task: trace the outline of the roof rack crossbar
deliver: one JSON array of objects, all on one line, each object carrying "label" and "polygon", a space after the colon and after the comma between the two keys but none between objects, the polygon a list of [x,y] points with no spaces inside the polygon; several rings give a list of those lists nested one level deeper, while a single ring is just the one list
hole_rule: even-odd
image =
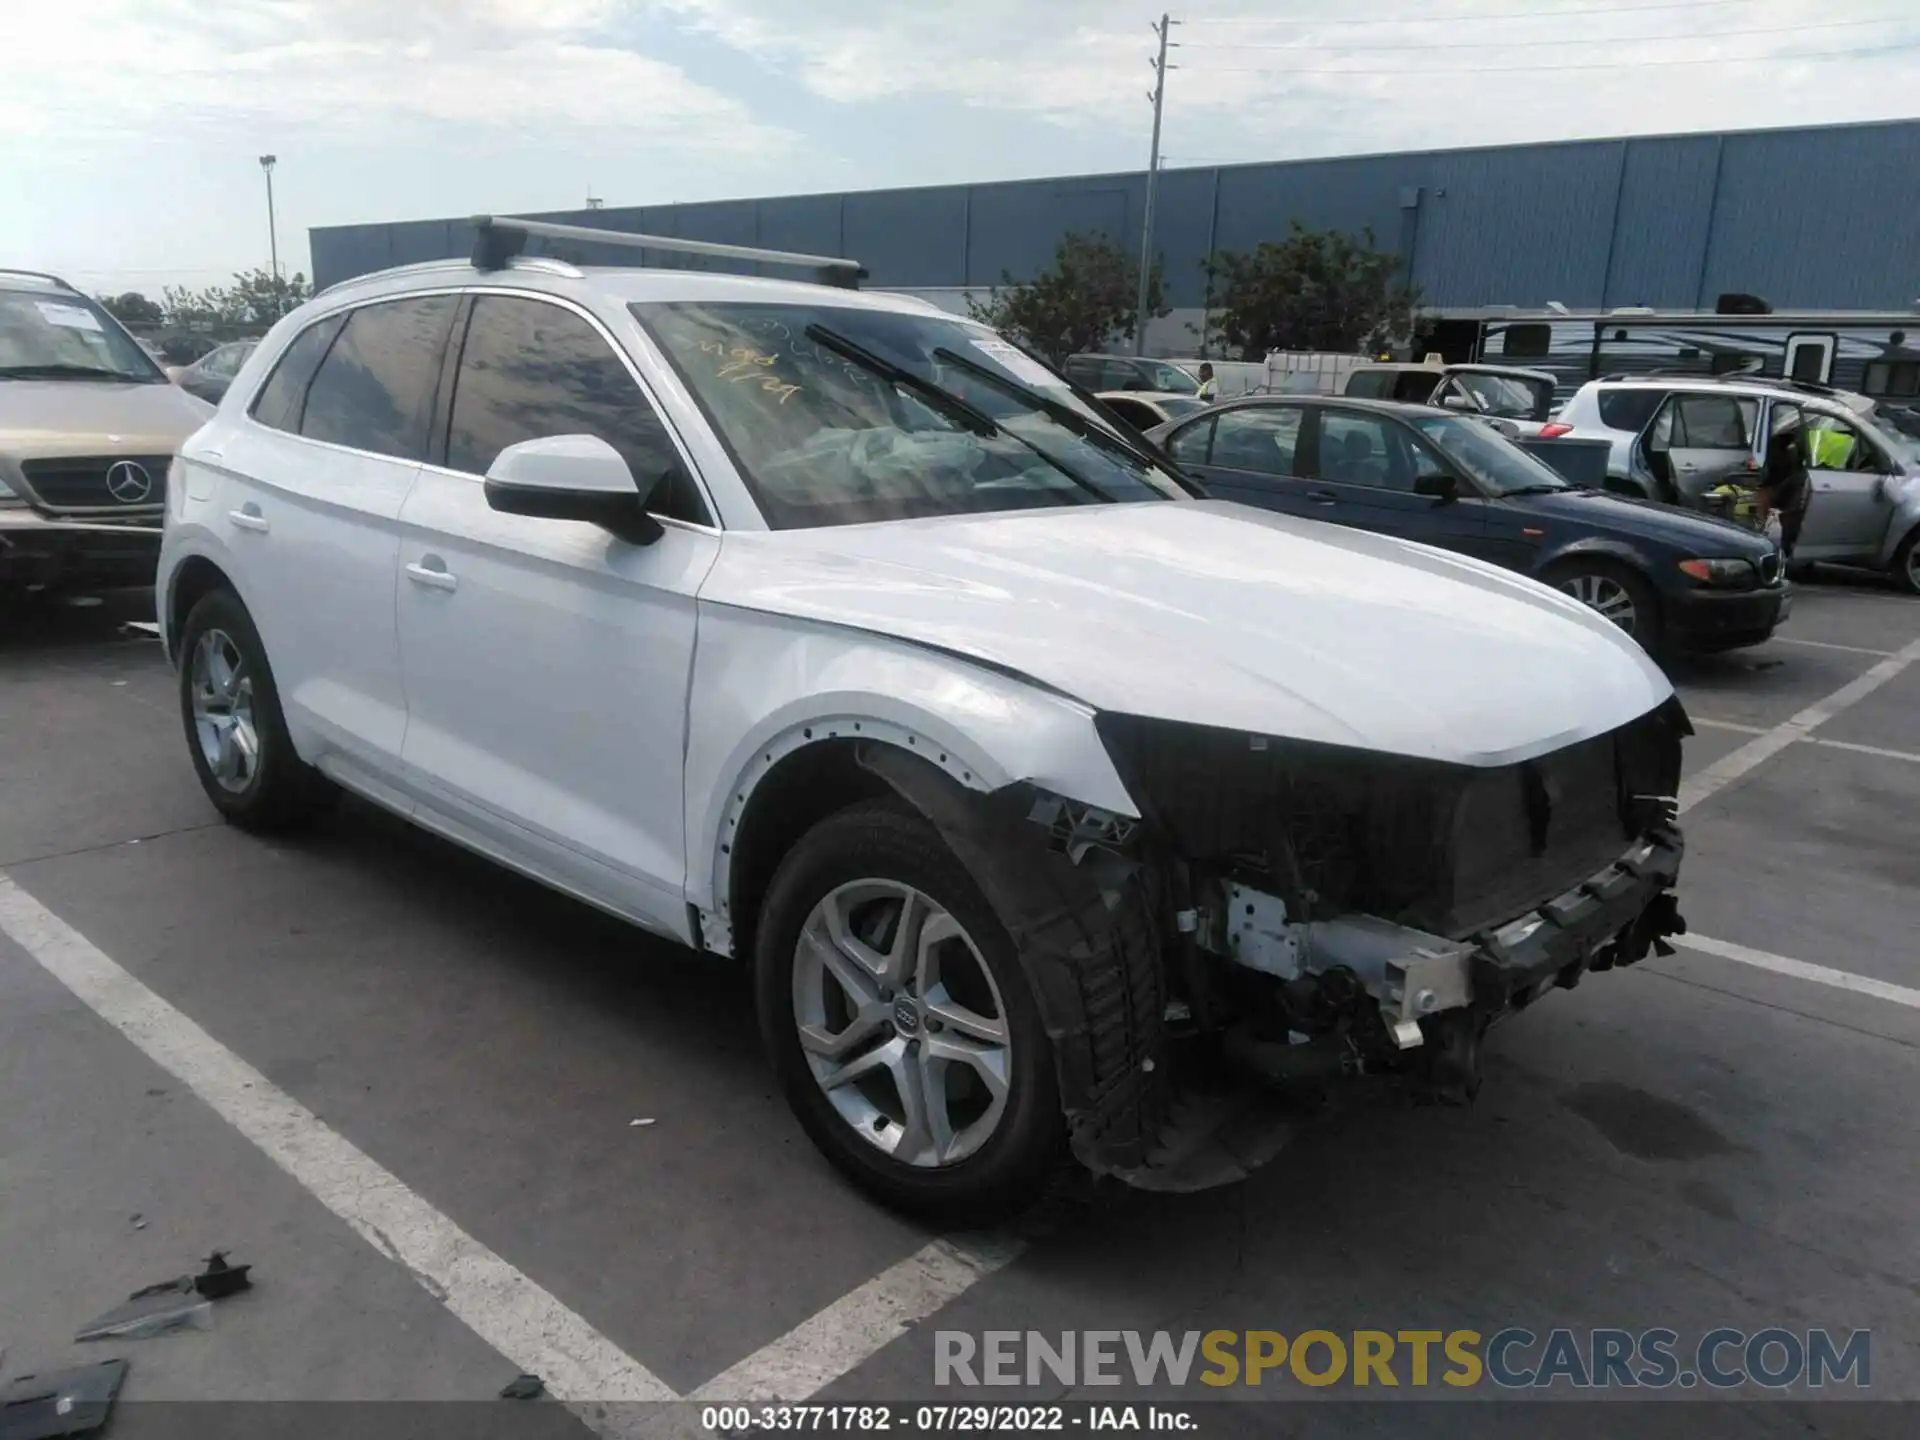
[{"label": "roof rack crossbar", "polygon": [[528,237],[537,236],[595,244],[717,257],[814,271],[822,283],[855,290],[868,273],[858,260],[588,227],[510,217],[476,216],[472,221],[476,234],[472,262],[475,268],[489,271],[504,268],[507,262],[524,251]]},{"label": "roof rack crossbar", "polygon": [[10,267],[0,267],[0,275],[9,275],[29,277],[49,281],[69,290],[77,289],[59,275],[35,270]]}]

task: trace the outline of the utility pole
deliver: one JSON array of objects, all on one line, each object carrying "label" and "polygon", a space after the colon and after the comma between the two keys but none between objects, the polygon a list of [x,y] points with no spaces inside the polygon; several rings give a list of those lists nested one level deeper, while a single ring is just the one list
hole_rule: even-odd
[{"label": "utility pole", "polygon": [[1155,195],[1159,165],[1163,106],[1165,94],[1170,27],[1175,22],[1164,12],[1156,29],[1159,41],[1157,56],[1154,62],[1156,81],[1150,96],[1153,104],[1153,116],[1150,161],[1146,176],[1143,237],[1140,256],[1134,336],[1134,354],[1142,355],[1149,308],[1150,281],[1154,252],[1153,248]]},{"label": "utility pole", "polygon": [[277,283],[280,276],[280,268],[277,255],[277,227],[275,219],[272,177],[277,158],[274,154],[259,156],[259,163],[265,175],[270,238],[270,249],[272,273]]}]

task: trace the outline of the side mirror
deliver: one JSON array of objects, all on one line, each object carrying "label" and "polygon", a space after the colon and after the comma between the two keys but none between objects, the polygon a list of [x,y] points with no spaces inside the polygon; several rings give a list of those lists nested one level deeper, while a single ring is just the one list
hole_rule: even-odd
[{"label": "side mirror", "polygon": [[489,507],[498,512],[537,518],[574,520],[598,525],[629,544],[646,545],[659,538],[663,530],[646,507],[667,477],[655,477],[644,494],[623,457],[607,442],[593,435],[575,434],[525,441],[507,447],[496,458],[485,476],[484,491]]},{"label": "side mirror", "polygon": [[1437,403],[1440,407],[1457,411],[1468,411],[1472,408],[1465,396],[1456,390],[1449,390],[1438,399]]},{"label": "side mirror", "polygon": [[1450,473],[1430,471],[1419,474],[1415,477],[1413,488],[1415,494],[1441,501],[1450,501],[1458,497],[1458,483],[1455,477]]}]

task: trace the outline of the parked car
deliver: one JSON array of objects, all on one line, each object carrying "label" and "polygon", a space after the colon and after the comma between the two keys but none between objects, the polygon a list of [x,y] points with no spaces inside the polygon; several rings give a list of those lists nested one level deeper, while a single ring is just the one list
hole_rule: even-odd
[{"label": "parked car", "polygon": [[147,585],[154,579],[169,466],[179,445],[212,411],[205,403],[176,389],[133,337],[102,307],[54,275],[0,269],[0,590]]},{"label": "parked car", "polygon": [[175,372],[172,379],[183,389],[213,404],[219,402],[247,357],[258,344],[256,340],[244,340],[221,345],[191,364]]},{"label": "parked car", "polygon": [[1197,393],[1198,381],[1184,369],[1169,361],[1131,356],[1096,354],[1077,354],[1068,358],[1062,369],[1066,377],[1089,392],[1128,391],[1191,395]]},{"label": "parked car", "polygon": [[1208,403],[1195,396],[1144,392],[1109,391],[1096,393],[1095,398],[1138,431],[1144,431],[1205,409]]},{"label": "parked car", "polygon": [[1349,397],[1387,399],[1418,405],[1430,405],[1508,421],[1515,435],[1536,435],[1552,413],[1556,381],[1552,372],[1488,364],[1368,363],[1354,367],[1346,375],[1341,393]]},{"label": "parked car", "polygon": [[[1254,1082],[1397,1069],[1446,1096],[1470,1092],[1484,1027],[1554,987],[1639,958],[1680,925],[1672,895],[1682,847],[1672,812],[1686,717],[1662,672],[1617,628],[1557,591],[1415,545],[1199,499],[1167,463],[986,327],[905,296],[855,291],[856,263],[831,261],[828,286],[689,270],[591,270],[516,254],[529,236],[583,232],[534,222],[480,221],[473,264],[432,263],[346,281],[276,324],[182,458],[183,482],[167,517],[159,610],[193,768],[217,811],[249,829],[297,823],[339,786],[647,930],[753,966],[760,1023],[787,1101],[822,1152],[874,1195],[944,1223],[978,1223],[1030,1201],[1067,1159],[1149,1185],[1212,1158],[1188,1087],[1228,1061]],[[740,258],[819,271],[819,258],[753,251]]]},{"label": "parked car", "polygon": [[1778,551],[1769,540],[1732,523],[1576,487],[1484,423],[1434,408],[1348,398],[1262,397],[1232,403],[1148,434],[1216,497],[1434,545],[1529,575],[1584,602],[1655,653],[1671,649],[1723,649],[1763,642],[1791,609]]},{"label": "parked car", "polygon": [[1610,443],[1609,488],[1698,509],[1709,492],[1728,482],[1751,482],[1763,469],[1767,437],[1786,429],[1802,429],[1814,488],[1795,551],[1795,562],[1857,565],[1888,573],[1912,593],[1920,593],[1920,441],[1877,421],[1874,401],[1849,393],[1768,380],[1672,379],[1593,381],[1574,395],[1549,431]]}]

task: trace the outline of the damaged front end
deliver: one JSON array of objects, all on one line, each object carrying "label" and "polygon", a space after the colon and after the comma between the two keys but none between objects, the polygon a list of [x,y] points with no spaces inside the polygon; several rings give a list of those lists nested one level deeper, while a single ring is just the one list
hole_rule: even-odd
[{"label": "damaged front end", "polygon": [[1191,1165],[1219,1111],[1195,1100],[1225,1072],[1284,1085],[1369,1073],[1400,1073],[1441,1099],[1467,1100],[1477,1088],[1479,1042],[1490,1024],[1593,972],[1634,963],[1684,929],[1673,896],[1683,845],[1675,822],[1681,739],[1692,730],[1676,698],[1619,729],[1510,765],[1480,768],[1116,714],[1098,716],[1099,735],[1142,815],[1136,822],[1020,784],[990,795],[960,791],[923,762],[876,745],[861,760],[937,825],[994,903],[1021,950],[1054,1047],[1075,1154],[1092,1169],[1150,1185]]}]

